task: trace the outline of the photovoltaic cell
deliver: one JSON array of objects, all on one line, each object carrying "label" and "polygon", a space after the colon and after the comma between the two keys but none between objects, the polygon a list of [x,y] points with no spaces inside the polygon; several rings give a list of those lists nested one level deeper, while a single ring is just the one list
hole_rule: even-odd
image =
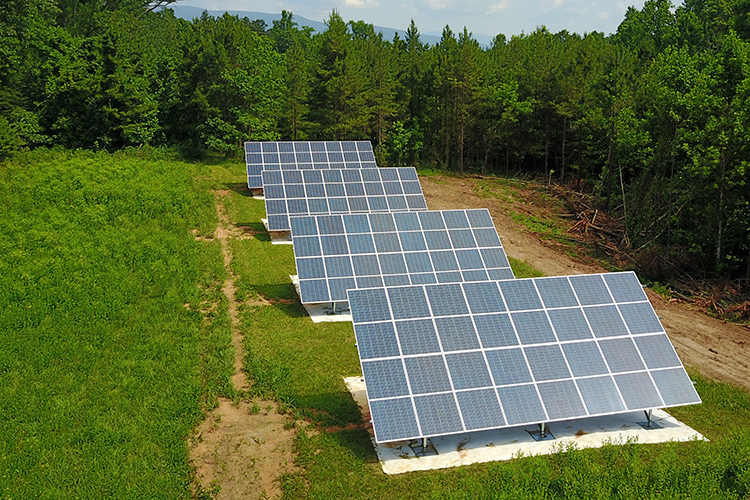
[{"label": "photovoltaic cell", "polygon": [[480,282],[478,283],[467,283],[464,288],[471,312],[476,314],[502,311],[506,310],[500,293],[496,283],[490,282]]},{"label": "photovoltaic cell", "polygon": [[411,398],[402,398],[398,399],[374,400],[369,403],[375,437],[378,442],[385,442],[418,437],[421,435],[418,426]]},{"label": "photovoltaic cell", "polygon": [[577,379],[577,384],[587,408],[588,413],[592,415],[614,413],[627,411],[625,406],[611,376],[606,376]]},{"label": "photovoltaic cell", "polygon": [[596,342],[579,342],[562,344],[562,348],[574,377],[582,377],[605,374],[609,373],[607,366]]},{"label": "photovoltaic cell", "polygon": [[580,308],[566,308],[562,309],[552,309],[547,311],[557,336],[560,341],[584,340],[592,338],[592,334],[584,315]]},{"label": "photovoltaic cell", "polygon": [[490,376],[483,354],[474,350],[473,352],[466,352],[450,354],[445,355],[452,381],[456,390],[489,387],[493,386]]},{"label": "photovoltaic cell", "polygon": [[518,345],[518,340],[514,329],[508,314],[499,314],[491,314],[475,315],[473,319],[482,344],[484,348],[503,347]]},{"label": "photovoltaic cell", "polygon": [[516,425],[533,422],[546,422],[548,419],[538,395],[537,391],[534,385],[514,385],[516,386],[500,387],[496,389],[504,409],[507,420],[510,425]]},{"label": "photovoltaic cell", "polygon": [[[660,324],[655,333],[647,299],[633,272],[567,277],[561,279],[537,278],[496,282],[469,282],[348,290],[348,297],[376,435],[380,442],[537,423],[697,403],[701,401]],[[594,306],[592,290],[606,288],[608,303]],[[474,224],[470,216],[442,221],[447,225]],[[651,325],[647,328],[631,328],[628,322]]]},{"label": "photovoltaic cell", "polygon": [[[486,282],[466,290],[471,296],[470,305],[474,308],[504,306],[497,284],[488,282],[499,277],[510,280],[514,277],[498,237],[497,246],[479,248],[473,235],[475,231],[497,231],[483,226],[492,223],[488,209],[421,212],[311,215],[291,217],[290,225],[297,269],[311,270],[305,259],[323,257],[325,276],[298,273],[301,282],[307,279],[324,279],[353,278],[339,283],[335,290],[329,285],[327,297],[316,285],[314,297],[303,292],[312,288],[300,286],[301,303],[322,302],[344,302],[348,299],[342,284],[351,283],[354,288],[361,288],[360,283],[373,283],[379,280],[385,286],[391,286],[470,282]],[[462,289],[451,287],[438,289],[431,299],[435,315],[440,316],[468,313]],[[522,291],[534,293],[532,306],[542,307],[532,284],[530,289]],[[450,231],[466,231],[465,236],[451,236]],[[452,243],[457,237],[461,244],[457,247]],[[447,226],[468,226],[452,230]],[[388,169],[377,169],[382,173]]]},{"label": "photovoltaic cell", "polygon": [[392,326],[384,328],[378,328],[373,324],[368,325],[363,325],[357,338],[357,342],[362,359],[395,357],[399,356],[399,348],[395,333]]},{"label": "photovoltaic cell", "polygon": [[614,375],[615,382],[628,408],[656,408],[665,406],[661,399],[658,390],[651,381],[648,372],[637,372],[624,374]]},{"label": "photovoltaic cell", "polygon": [[580,275],[568,277],[571,283],[581,305],[607,304],[612,302],[609,292],[601,275]]},{"label": "photovoltaic cell", "polygon": [[312,170],[329,169],[350,169],[373,168],[377,167],[371,143],[367,141],[322,141],[306,142],[245,142],[245,150],[248,184],[249,188],[263,188],[262,172],[267,171],[278,173],[286,173],[290,171],[300,171],[305,174]]},{"label": "photovoltaic cell", "polygon": [[596,337],[608,337],[626,335],[628,331],[620,316],[616,305],[607,306],[585,307],[583,310],[593,332]]},{"label": "photovoltaic cell", "polygon": [[406,368],[408,374],[412,392],[415,394],[420,394],[447,391],[451,391],[450,382],[443,355],[437,355],[435,356],[430,356],[410,357],[405,359]]},{"label": "photovoltaic cell", "polygon": [[520,340],[522,344],[526,345],[542,343],[555,342],[555,336],[546,315],[544,311],[526,311],[524,312],[511,313],[511,317]]},{"label": "photovoltaic cell", "polygon": [[396,330],[403,355],[424,354],[435,353],[441,351],[439,342],[431,319],[418,319],[417,320],[399,321],[395,321]]},{"label": "photovoltaic cell", "polygon": [[655,333],[661,331],[661,326],[655,313],[651,307],[646,303],[636,303],[622,304],[618,306],[628,328],[632,334],[647,333]]},{"label": "photovoltaic cell", "polygon": [[680,360],[665,333],[656,335],[642,336],[633,338],[648,368],[653,369],[681,366]]},{"label": "photovoltaic cell", "polygon": [[420,425],[424,434],[429,435],[435,435],[453,433],[462,431],[463,429],[458,410],[453,394],[437,394],[427,396],[415,397],[414,400]]},{"label": "photovoltaic cell", "polygon": [[435,321],[443,350],[447,352],[474,349],[478,349],[480,346],[471,318],[467,316],[436,318]]},{"label": "photovoltaic cell", "polygon": [[533,282],[528,280],[516,280],[512,281],[506,281],[500,282],[500,288],[510,311],[517,311],[541,309],[542,305]]},{"label": "photovoltaic cell", "polygon": [[603,340],[599,342],[599,346],[612,373],[630,372],[644,370],[645,367],[635,346],[631,338],[619,338],[617,339]]},{"label": "photovoltaic cell", "polygon": [[496,385],[498,386],[511,385],[517,385],[523,383],[527,383],[532,381],[532,377],[522,350],[520,349],[505,349],[501,350],[491,350],[486,352],[487,360]]},{"label": "photovoltaic cell", "polygon": [[666,405],[671,406],[690,404],[694,402],[695,394],[695,390],[683,367],[659,371],[654,378],[657,388],[663,399]]},{"label": "photovoltaic cell", "polygon": [[529,347],[524,349],[530,367],[536,381],[541,381],[568,378],[571,376],[567,367],[566,362],[561,349],[559,345],[542,345],[544,346]]},{"label": "photovoltaic cell", "polygon": [[[271,231],[290,230],[289,217],[297,215],[331,214],[340,213],[366,213],[428,210],[418,181],[405,181],[417,175],[413,166],[403,168],[367,168],[356,170],[324,170],[321,178],[304,176],[302,171],[284,171],[282,177],[276,172],[268,170],[262,172],[268,227]],[[385,184],[399,185],[405,182],[415,184],[405,195],[401,189],[399,194],[383,195]],[[394,181],[384,181],[385,174],[392,174]],[[362,231],[361,226],[350,231]]]},{"label": "photovoltaic cell", "polygon": [[460,408],[467,430],[484,429],[503,427],[505,423],[496,393],[493,389],[482,389],[478,390],[466,391],[456,393]]},{"label": "photovoltaic cell", "polygon": [[368,361],[362,363],[363,373],[366,379],[369,379],[375,382],[367,386],[368,395],[371,399],[375,399],[408,395],[409,391],[404,373],[402,364],[400,359],[387,359],[383,360]]},{"label": "photovoltaic cell", "polygon": [[575,294],[567,278],[565,277],[555,277],[537,280],[536,284],[545,306],[548,308],[567,307],[574,307],[579,305]]},{"label": "photovoltaic cell", "polygon": [[539,384],[538,388],[545,408],[550,420],[557,420],[577,417],[585,414],[586,410],[578,393],[575,383],[571,380],[565,380]]}]

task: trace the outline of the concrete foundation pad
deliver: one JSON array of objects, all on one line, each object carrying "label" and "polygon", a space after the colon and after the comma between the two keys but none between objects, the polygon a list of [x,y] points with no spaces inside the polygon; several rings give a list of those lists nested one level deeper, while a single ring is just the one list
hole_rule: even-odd
[{"label": "concrete foundation pad", "polygon": [[272,231],[268,229],[268,220],[262,218],[261,221],[269,234],[270,239],[272,244],[281,245],[281,244],[288,245],[292,245],[292,239],[291,235],[289,231]]},{"label": "concrete foundation pad", "polygon": [[[648,430],[641,426],[647,421],[644,412],[634,412],[622,414],[554,422],[547,424],[548,438],[540,441],[535,440],[532,434],[539,431],[538,426],[526,426],[437,437],[428,439],[428,446],[423,450],[421,440],[376,444],[372,432],[372,427],[368,426],[380,462],[386,474],[396,474],[413,471],[437,469],[493,461],[500,461],[532,455],[552,454],[572,446],[579,449],[601,447],[606,444],[624,444],[628,442],[647,443],[656,443],[676,441],[706,440],[704,436],[674,418],[662,410],[653,410],[651,421],[661,427]],[[349,377],[344,380],[362,412],[366,422],[371,422],[364,381],[360,377]]]},{"label": "concrete foundation pad", "polygon": [[[340,302],[335,304],[335,311],[334,308],[334,303],[327,303],[305,304],[302,305],[314,323],[331,322],[352,322],[352,316],[348,306],[348,302]],[[299,286],[299,280],[297,275],[289,275],[299,296],[300,293]]]}]

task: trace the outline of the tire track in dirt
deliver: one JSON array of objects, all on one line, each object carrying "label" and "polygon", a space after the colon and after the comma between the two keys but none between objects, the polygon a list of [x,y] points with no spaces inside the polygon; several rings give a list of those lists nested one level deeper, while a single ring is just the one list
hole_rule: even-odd
[{"label": "tire track in dirt", "polygon": [[235,276],[231,268],[233,256],[229,244],[230,239],[244,239],[248,237],[232,225],[224,205],[224,198],[230,195],[231,191],[219,190],[213,192],[219,222],[213,236],[220,241],[226,275],[222,290],[228,302],[228,313],[230,317],[233,343],[235,351],[232,383],[239,396],[238,401],[220,397],[217,406],[198,427],[191,439],[190,455],[195,474],[194,496],[208,496],[218,499],[258,499],[281,497],[280,476],[295,471],[293,450],[295,433],[294,429],[286,425],[288,419],[279,413],[274,401],[249,400],[245,397],[250,386],[243,368],[244,352],[240,313],[236,296]]}]

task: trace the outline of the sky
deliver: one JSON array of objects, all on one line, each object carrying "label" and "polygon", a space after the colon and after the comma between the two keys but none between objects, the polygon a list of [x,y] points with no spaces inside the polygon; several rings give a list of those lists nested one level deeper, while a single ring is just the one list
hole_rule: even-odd
[{"label": "sky", "polygon": [[270,13],[280,13],[282,9],[315,21],[326,21],[332,10],[336,9],[344,20],[362,20],[373,25],[405,30],[413,18],[421,33],[440,32],[448,24],[455,33],[462,31],[465,25],[471,33],[492,36],[502,33],[508,36],[531,32],[544,25],[551,32],[566,30],[580,34],[598,31],[608,34],[615,32],[629,5],[641,10],[645,0],[418,0],[411,2],[397,0],[178,0],[177,5],[200,7],[209,10],[237,10]]}]

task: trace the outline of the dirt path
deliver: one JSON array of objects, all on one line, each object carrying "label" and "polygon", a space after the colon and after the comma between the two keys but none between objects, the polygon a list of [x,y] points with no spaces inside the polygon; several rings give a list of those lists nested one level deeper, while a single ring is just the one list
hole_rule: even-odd
[{"label": "dirt path", "polygon": [[[603,268],[593,260],[585,260],[567,255],[561,247],[552,242],[546,242],[530,234],[510,216],[509,211],[530,215],[540,215],[550,210],[533,201],[533,197],[519,189],[520,195],[509,193],[499,197],[488,195],[481,179],[429,176],[419,178],[430,209],[489,208],[507,254],[518,259],[526,261],[547,275],[577,274],[603,272]],[[668,302],[654,292],[647,290],[648,295],[679,355],[685,365],[699,369],[701,373],[712,378],[750,389],[750,328],[717,320],[683,303]]]},{"label": "dirt path", "polygon": [[238,403],[226,398],[219,398],[218,407],[212,411],[198,428],[191,441],[191,462],[196,472],[196,497],[199,492],[217,499],[256,499],[277,498],[282,494],[279,480],[282,474],[294,471],[293,441],[295,433],[292,428],[286,429],[286,417],[278,413],[276,405],[273,401],[249,400],[244,397],[249,387],[243,364],[244,351],[239,310],[235,295],[235,277],[231,269],[232,255],[229,245],[229,239],[246,237],[243,232],[230,223],[223,200],[231,191],[215,191],[214,196],[219,223],[213,237],[220,241],[227,276],[221,288],[227,300],[235,351],[233,385],[241,396]]}]

